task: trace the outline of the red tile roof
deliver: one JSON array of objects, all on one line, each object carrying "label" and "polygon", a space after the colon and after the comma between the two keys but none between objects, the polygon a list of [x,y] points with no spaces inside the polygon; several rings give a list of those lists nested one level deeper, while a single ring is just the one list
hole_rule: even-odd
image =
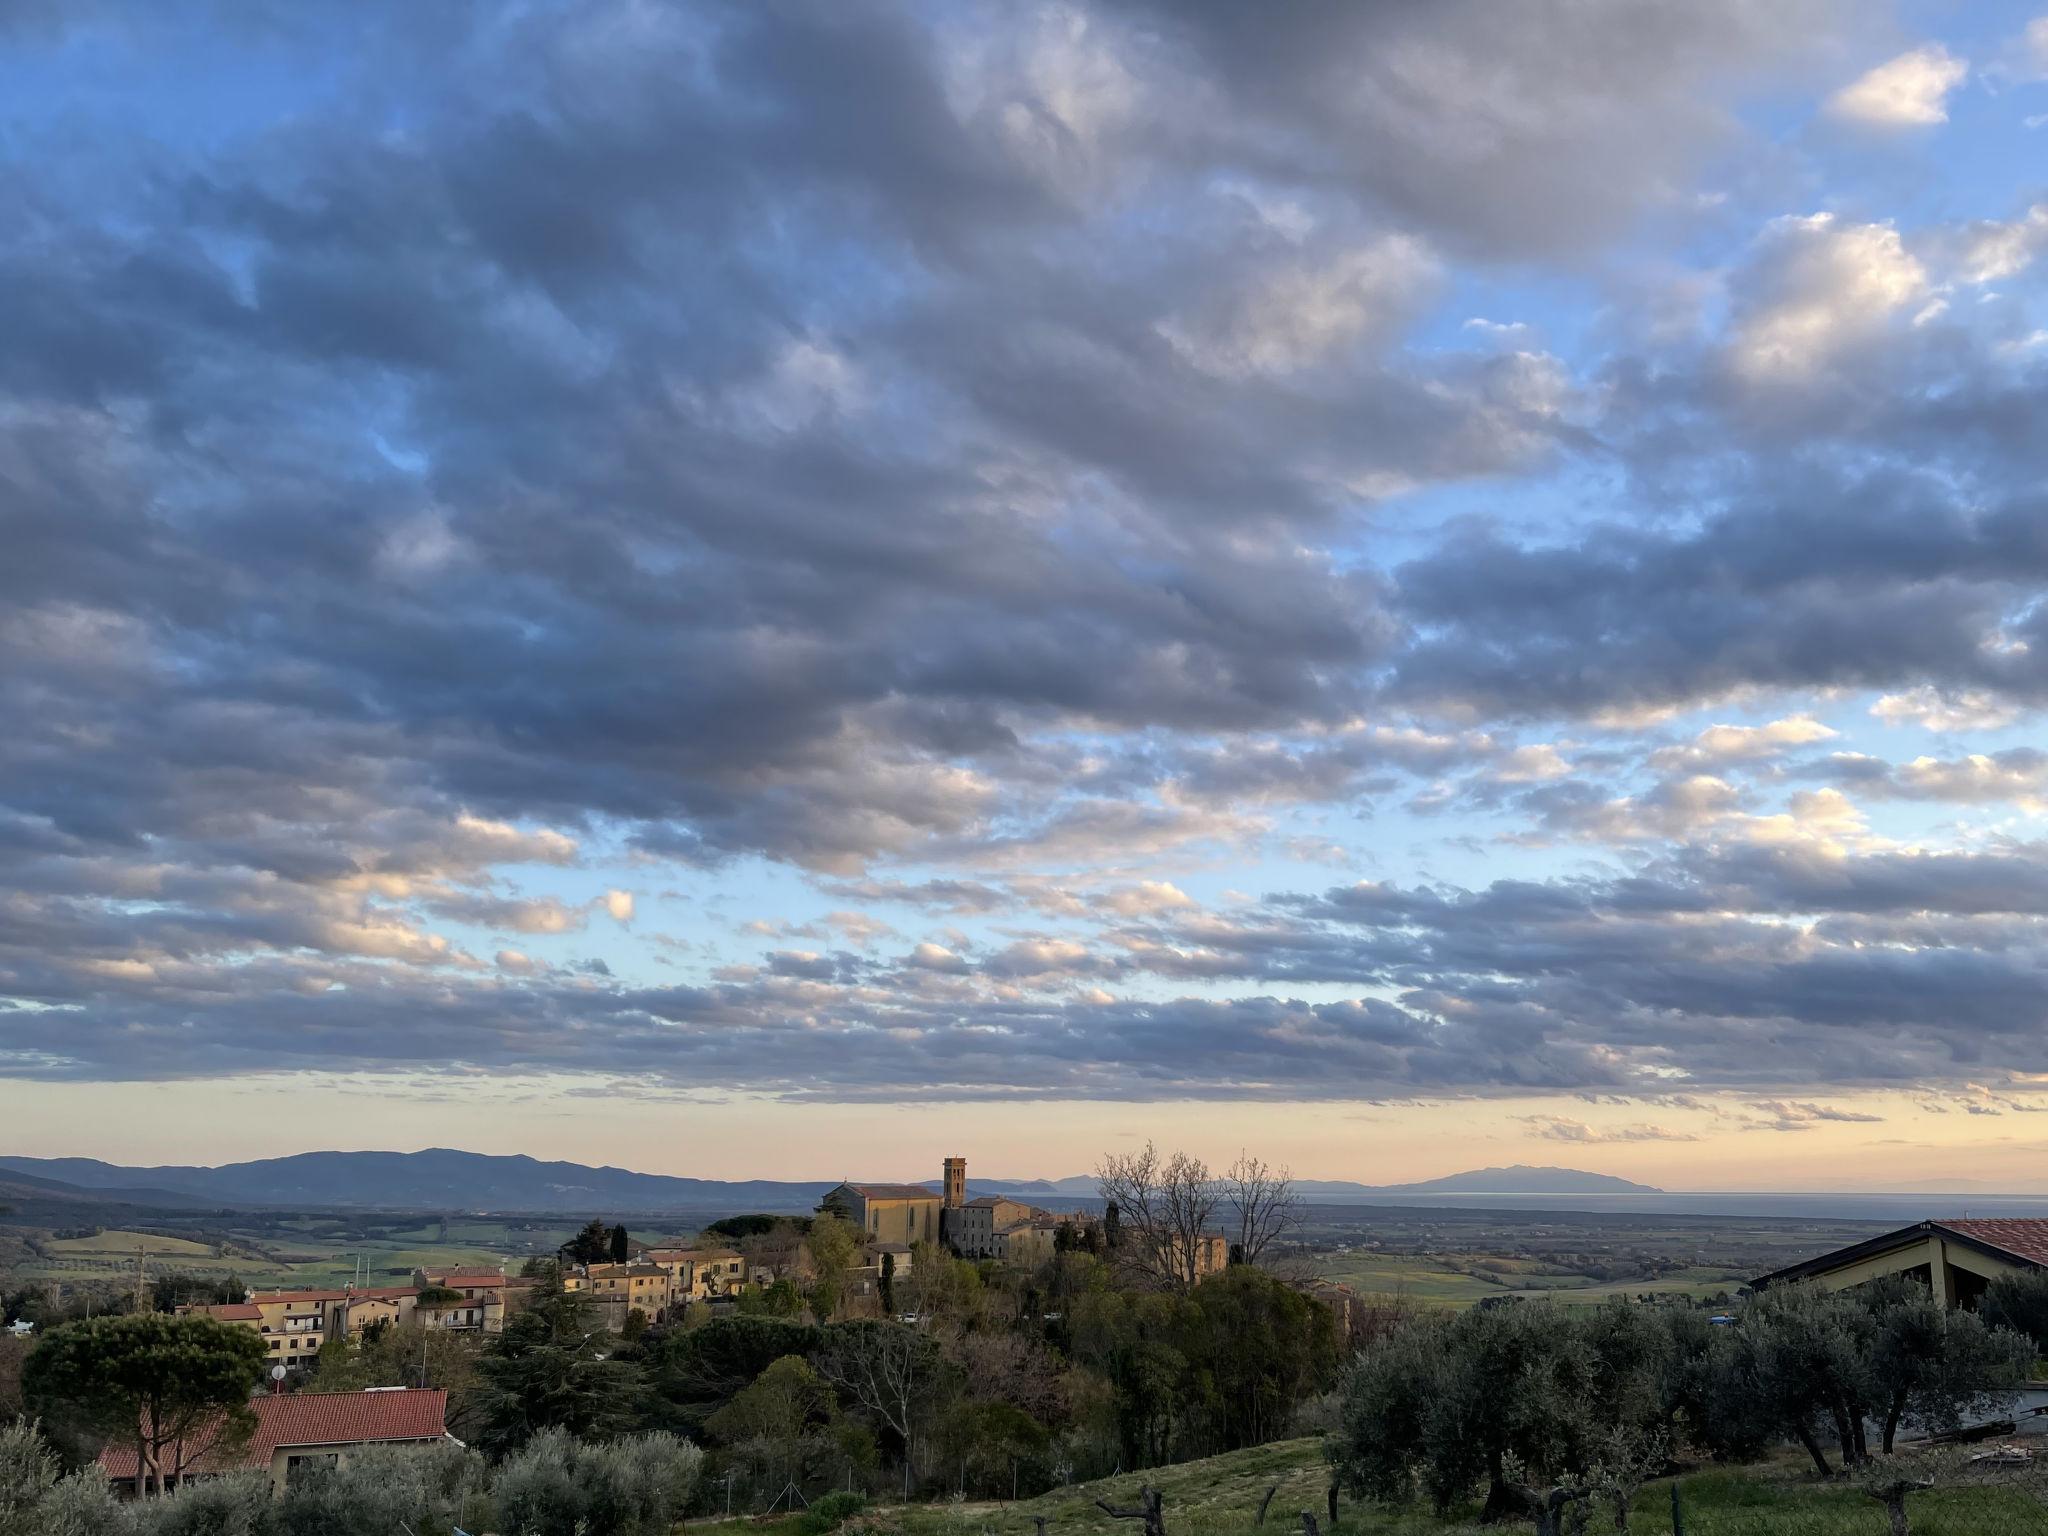
[{"label": "red tile roof", "polygon": [[253,1304],[233,1303],[198,1306],[191,1310],[219,1320],[241,1322],[260,1322],[262,1317],[260,1309]]},{"label": "red tile roof", "polygon": [[1934,1225],[1996,1248],[2036,1264],[2048,1265],[2048,1218],[1959,1218],[1939,1220]]},{"label": "red tile roof", "polygon": [[941,1197],[938,1193],[922,1185],[885,1183],[876,1184],[848,1183],[846,1187],[868,1199],[925,1199],[938,1201]]},{"label": "red tile roof", "polygon": [[253,1292],[251,1298],[252,1302],[275,1303],[302,1303],[373,1299],[391,1299],[416,1294],[417,1286],[395,1286],[370,1288]]},{"label": "red tile roof", "polygon": [[[208,1448],[188,1464],[187,1475],[211,1475],[230,1470],[267,1467],[279,1448],[439,1440],[445,1436],[446,1391],[442,1389],[392,1389],[355,1392],[264,1395],[250,1401],[258,1423],[243,1450],[227,1458],[216,1458]],[[111,1444],[102,1451],[98,1462],[110,1480],[134,1479],[137,1475],[137,1453],[133,1444]],[[195,1439],[209,1447],[220,1426],[217,1420],[199,1430]]]}]

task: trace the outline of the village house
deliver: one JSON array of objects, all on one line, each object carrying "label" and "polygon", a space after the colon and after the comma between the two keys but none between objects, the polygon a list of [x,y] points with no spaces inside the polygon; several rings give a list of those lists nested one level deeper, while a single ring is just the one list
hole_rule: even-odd
[{"label": "village house", "polygon": [[347,1337],[373,1322],[397,1322],[414,1314],[418,1293],[416,1287],[356,1288],[333,1290],[251,1292],[243,1303],[180,1306],[180,1314],[202,1314],[250,1328],[263,1336],[271,1361],[289,1368],[311,1365],[326,1339]]},{"label": "village house", "polygon": [[1882,1276],[1903,1275],[1926,1284],[1945,1307],[1973,1310],[1991,1280],[2001,1274],[2048,1268],[2048,1218],[1954,1218],[1917,1223],[1761,1276],[1750,1283],[1756,1289],[1806,1280],[1829,1290],[1844,1290]]},{"label": "village house", "polygon": [[623,1326],[628,1315],[637,1309],[648,1322],[664,1319],[676,1299],[670,1272],[659,1264],[631,1262],[623,1264],[593,1264],[576,1268],[563,1275],[563,1290],[583,1294],[596,1306],[604,1325],[616,1331]]},{"label": "village house", "polygon": [[1058,1231],[1064,1218],[1042,1211],[1033,1210],[1027,1215],[999,1227],[994,1238],[994,1256],[1006,1263],[1022,1268],[1033,1269],[1050,1262],[1057,1251]]},{"label": "village house", "polygon": [[745,1288],[751,1278],[747,1261],[735,1250],[719,1247],[661,1246],[643,1250],[639,1257],[642,1262],[659,1266],[669,1275],[675,1301],[684,1303],[735,1294]]},{"label": "village house", "polygon": [[508,1310],[508,1299],[512,1289],[502,1271],[431,1268],[415,1272],[423,1288],[456,1291],[460,1300],[421,1303],[418,1309],[428,1326],[490,1334],[501,1333]]},{"label": "village house", "polygon": [[[446,1440],[446,1391],[439,1389],[377,1388],[359,1392],[272,1394],[251,1399],[257,1425],[245,1445],[217,1453],[212,1442],[221,1433],[221,1419],[201,1427],[191,1444],[182,1449],[183,1474],[166,1479],[171,1486],[242,1470],[265,1470],[274,1495],[282,1494],[291,1476],[303,1467],[344,1465],[351,1453],[370,1445],[417,1445]],[[131,1442],[114,1442],[101,1451],[99,1465],[117,1494],[134,1496],[142,1479],[137,1447]]]}]

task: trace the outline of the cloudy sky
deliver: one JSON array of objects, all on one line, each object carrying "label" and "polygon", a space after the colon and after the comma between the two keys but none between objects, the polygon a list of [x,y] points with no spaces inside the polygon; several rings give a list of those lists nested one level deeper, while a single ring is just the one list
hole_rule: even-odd
[{"label": "cloudy sky", "polygon": [[1376,1181],[1509,1161],[1574,1163],[1691,1187],[2042,1180],[2048,1109],[2048,513],[2048,19],[2023,6],[1816,0],[1447,0],[1425,5],[572,3],[105,5],[11,0],[0,13],[0,1109],[9,1150],[196,1162],[325,1146],[461,1145],[705,1174],[906,1176],[960,1150],[986,1173],[1071,1174],[1134,1134]]}]

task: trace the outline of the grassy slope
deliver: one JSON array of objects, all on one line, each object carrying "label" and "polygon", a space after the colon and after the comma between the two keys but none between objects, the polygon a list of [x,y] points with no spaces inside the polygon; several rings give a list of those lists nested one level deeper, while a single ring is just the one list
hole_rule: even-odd
[{"label": "grassy slope", "polygon": [[[1168,1536],[1253,1536],[1255,1511],[1269,1486],[1280,1484],[1261,1536],[1299,1536],[1298,1510],[1313,1509],[1321,1520],[1328,1478],[1317,1439],[1304,1439],[1064,1489],[1013,1505],[967,1504],[878,1511],[865,1523],[915,1536],[1035,1536],[1034,1515],[1048,1518],[1047,1536],[1140,1536],[1139,1522],[1112,1520],[1093,1505],[1098,1497],[1120,1507],[1134,1506],[1142,1482],[1163,1490]],[[1682,1480],[1686,1536],[1879,1536],[1887,1527],[1882,1508],[1849,1485],[1817,1485],[1787,1461],[1758,1467],[1693,1473]],[[1915,1536],[2048,1536],[2048,1511],[2022,1490],[2000,1487],[1957,1487],[1914,1496],[1912,1511]],[[1474,1509],[1445,1524],[1421,1509],[1391,1510],[1344,1501],[1340,1508],[1339,1536],[1442,1536],[1487,1529],[1470,1524]],[[1643,1491],[1630,1527],[1635,1536],[1670,1536],[1670,1484],[1660,1482]],[[1603,1514],[1590,1525],[1593,1536],[1607,1536],[1613,1526]]]}]

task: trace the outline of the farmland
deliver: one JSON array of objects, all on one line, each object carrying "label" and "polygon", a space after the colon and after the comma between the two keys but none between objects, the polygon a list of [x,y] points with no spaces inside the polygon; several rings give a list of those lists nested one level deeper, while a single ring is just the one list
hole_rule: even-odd
[{"label": "farmland", "polygon": [[333,1287],[365,1274],[368,1284],[398,1283],[420,1266],[451,1265],[494,1268],[552,1252],[581,1222],[567,1217],[443,1218],[402,1216],[214,1212],[202,1218],[161,1212],[153,1220],[127,1213],[121,1226],[0,1229],[0,1276],[8,1285],[78,1285],[118,1289],[167,1274],[217,1280],[233,1276],[252,1287]]},{"label": "farmland", "polygon": [[1705,1299],[1731,1292],[1755,1275],[1873,1234],[1882,1224],[1807,1218],[1662,1216],[1640,1214],[1316,1206],[1309,1209],[1300,1259],[1319,1275],[1368,1294],[1398,1295],[1424,1305],[1465,1307],[1492,1296],[1545,1294],[1567,1302],[1597,1302],[1612,1296],[1674,1295]]}]

